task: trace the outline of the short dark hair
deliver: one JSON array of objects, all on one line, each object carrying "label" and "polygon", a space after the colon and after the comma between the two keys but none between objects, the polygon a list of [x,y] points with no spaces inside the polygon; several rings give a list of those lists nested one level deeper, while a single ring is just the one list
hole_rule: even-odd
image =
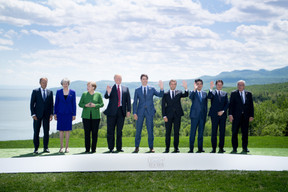
[{"label": "short dark hair", "polygon": [[148,75],[146,74],[141,74],[140,79],[141,81],[142,79],[142,77],[146,77],[148,81]]},{"label": "short dark hair", "polygon": [[47,82],[48,80],[48,78],[46,77],[41,77],[39,81],[40,84],[42,80],[45,79]]},{"label": "short dark hair", "polygon": [[169,82],[169,86],[171,83],[171,82],[175,82],[177,86],[177,81],[175,79],[171,79]]},{"label": "short dark hair", "polygon": [[221,80],[217,80],[215,84],[217,85],[217,83],[222,83],[223,86],[224,84],[225,83]]},{"label": "short dark hair", "polygon": [[199,82],[200,81],[203,85],[203,80],[201,79],[197,79],[196,78],[195,83]]}]

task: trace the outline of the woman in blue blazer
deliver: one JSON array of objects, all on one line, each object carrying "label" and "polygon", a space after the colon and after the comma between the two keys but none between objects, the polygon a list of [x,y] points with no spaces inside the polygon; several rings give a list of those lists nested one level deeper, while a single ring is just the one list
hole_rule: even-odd
[{"label": "woman in blue blazer", "polygon": [[63,149],[63,143],[64,133],[65,131],[66,143],[65,147],[65,151],[67,154],[69,151],[69,146],[68,148],[69,142],[69,138],[70,132],[72,129],[72,121],[76,119],[76,94],[74,90],[69,89],[70,81],[69,79],[65,78],[61,81],[61,85],[63,86],[63,89],[61,89],[57,90],[55,103],[54,114],[54,119],[57,120],[57,130],[59,130],[60,134],[60,148],[59,152],[62,153],[64,152]]}]

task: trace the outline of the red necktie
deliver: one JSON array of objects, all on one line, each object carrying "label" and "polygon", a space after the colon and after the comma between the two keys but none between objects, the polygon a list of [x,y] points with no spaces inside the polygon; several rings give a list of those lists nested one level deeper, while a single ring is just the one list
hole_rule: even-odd
[{"label": "red necktie", "polygon": [[120,107],[120,93],[119,84],[117,89],[118,99],[118,107]]}]

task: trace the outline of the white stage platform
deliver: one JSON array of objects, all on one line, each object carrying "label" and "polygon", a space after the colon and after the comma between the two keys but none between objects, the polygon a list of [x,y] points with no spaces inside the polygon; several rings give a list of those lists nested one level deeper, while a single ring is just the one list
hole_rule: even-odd
[{"label": "white stage platform", "polygon": [[157,153],[153,154],[122,154],[85,154],[73,155],[51,156],[42,156],[13,158],[0,158],[0,173],[24,173],[31,172],[35,173],[46,172],[85,172],[108,171],[161,171],[184,170],[235,170],[258,171],[288,171],[288,157],[265,156],[232,154],[211,154],[207,153],[197,154],[180,153],[176,154],[171,153],[167,154],[161,154]]}]

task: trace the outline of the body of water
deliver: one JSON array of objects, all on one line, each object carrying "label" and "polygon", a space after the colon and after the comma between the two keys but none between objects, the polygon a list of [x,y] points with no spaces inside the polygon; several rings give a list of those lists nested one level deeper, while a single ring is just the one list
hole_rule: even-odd
[{"label": "body of water", "polygon": [[[0,104],[1,108],[0,113],[0,141],[13,140],[20,140],[33,139],[33,122],[30,111],[30,101],[32,90],[23,89],[23,90],[4,89],[0,89]],[[77,109],[77,113],[76,120],[72,124],[83,121],[81,118],[82,108],[78,107],[78,102],[79,104],[80,97],[76,97]],[[57,122],[53,119],[50,123],[50,133],[56,132],[56,124]],[[109,101],[103,98],[104,106],[101,110],[103,111],[106,107]],[[43,128],[41,128],[40,136],[43,137]],[[55,96],[54,101],[55,103]]]}]

